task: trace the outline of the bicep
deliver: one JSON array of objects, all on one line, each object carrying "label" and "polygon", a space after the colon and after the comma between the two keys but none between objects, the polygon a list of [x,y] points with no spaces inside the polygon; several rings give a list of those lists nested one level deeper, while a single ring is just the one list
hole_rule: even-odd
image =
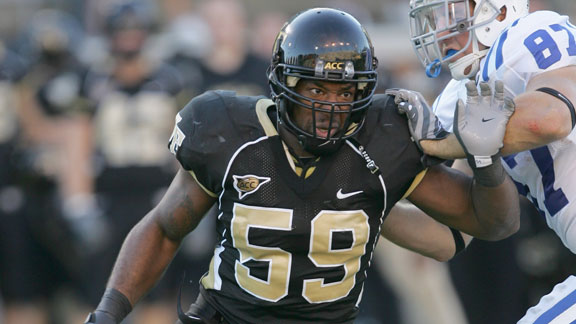
[{"label": "bicep", "polygon": [[525,92],[515,97],[514,101],[516,105],[515,111],[508,123],[502,151],[506,154],[515,153],[544,145],[567,136],[572,130],[570,109],[563,101],[549,94],[536,90],[543,87],[555,89],[570,100],[574,104],[576,104],[576,66],[569,66],[542,73],[532,78],[527,85]]},{"label": "bicep", "polygon": [[206,193],[189,172],[180,168],[160,203],[156,206],[152,212],[152,218],[159,226],[166,237],[176,241],[180,240],[196,227],[209,209],[214,204],[215,199]]}]

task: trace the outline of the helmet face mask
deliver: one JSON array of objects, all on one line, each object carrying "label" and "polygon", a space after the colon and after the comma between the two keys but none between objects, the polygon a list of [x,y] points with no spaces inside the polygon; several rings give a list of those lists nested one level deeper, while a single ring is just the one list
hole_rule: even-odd
[{"label": "helmet face mask", "polygon": [[[471,76],[475,74],[481,58],[485,55],[487,51],[479,49],[479,43],[489,48],[502,32],[517,19],[528,14],[528,0],[411,0],[410,23],[411,41],[418,58],[427,69],[427,75],[431,77],[438,76],[442,64],[451,61],[452,57],[462,53],[472,46],[472,53],[460,59],[461,63],[450,65],[453,76],[458,79]],[[466,43],[459,49],[446,52],[442,45],[447,39],[469,32]],[[502,19],[497,19],[505,8],[506,16]],[[463,70],[472,65],[471,71],[464,74]]]},{"label": "helmet face mask", "polygon": [[433,64],[439,65],[449,60],[451,56],[457,55],[466,50],[471,42],[471,38],[469,38],[467,43],[459,51],[450,53],[452,55],[445,55],[442,43],[446,40],[454,37],[460,34],[471,30],[473,18],[469,16],[470,9],[468,0],[444,1],[413,0],[411,3],[412,10],[410,12],[410,27],[412,44],[420,61],[427,67]]},{"label": "helmet face mask", "polygon": [[[268,77],[272,95],[278,106],[278,119],[280,124],[297,137],[306,151],[319,155],[333,152],[341,145],[344,139],[352,136],[360,130],[364,122],[365,115],[370,104],[375,90],[377,76],[376,71],[377,61],[374,57],[371,42],[363,27],[351,15],[335,9],[319,8],[305,11],[297,15],[284,26],[278,35],[274,46],[272,63],[268,71]],[[296,85],[303,80],[318,82],[330,82],[353,85],[356,89],[354,99],[348,102],[327,102],[304,96],[296,91]],[[299,126],[293,118],[293,112],[296,107],[309,110],[313,117],[312,131]],[[320,112],[329,116],[328,126],[321,126],[315,115]],[[328,135],[321,137],[315,130],[323,128]],[[338,131],[334,132],[331,125],[338,125]]]}]

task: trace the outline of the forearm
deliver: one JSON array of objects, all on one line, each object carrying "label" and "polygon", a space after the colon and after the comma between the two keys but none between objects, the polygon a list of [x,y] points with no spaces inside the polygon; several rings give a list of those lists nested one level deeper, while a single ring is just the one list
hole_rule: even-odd
[{"label": "forearm", "polygon": [[118,290],[127,297],[132,305],[135,305],[158,281],[176,253],[179,246],[180,242],[171,240],[163,234],[162,230],[152,221],[148,215],[137,225],[133,228],[127,237],[121,249],[108,283],[106,288],[114,288]]},{"label": "forearm", "polygon": [[129,313],[131,309],[158,281],[176,253],[184,237],[198,225],[202,217],[214,202],[213,198],[206,194],[187,171],[180,169],[163,198],[156,207],[145,216],[129,233],[121,249],[108,283],[106,291],[96,310],[90,314],[87,323],[103,324],[108,323],[118,323]]},{"label": "forearm", "polygon": [[516,97],[515,101],[517,105],[517,109],[510,119],[507,127],[502,150],[504,155],[530,150],[564,138],[571,132],[571,119],[570,112],[564,103],[548,94],[537,91],[530,91]]},{"label": "forearm", "polygon": [[[548,144],[566,137],[572,130],[572,120],[571,111],[576,100],[576,66],[571,65],[539,74],[530,79],[525,92],[515,97],[516,110],[509,120],[502,150],[503,154],[510,154],[528,150]],[[564,101],[550,94],[537,90],[541,88],[550,88],[558,92],[572,104],[572,108]]]},{"label": "forearm", "polygon": [[[565,105],[557,99],[547,94],[536,91],[530,91],[515,97],[516,109],[508,121],[501,151],[503,155],[507,155],[533,149],[564,138],[572,131],[570,112]],[[464,150],[453,133],[441,140],[423,140],[419,143],[426,154],[446,159],[456,159],[465,157]]]},{"label": "forearm", "polygon": [[451,259],[455,253],[455,247],[454,240],[450,232],[450,228],[436,221],[421,210],[412,204],[407,202],[398,202],[392,209],[384,221],[381,232],[382,236],[399,246],[442,262]]},{"label": "forearm", "polygon": [[448,160],[463,158],[466,156],[464,151],[461,145],[454,134],[449,134],[446,138],[439,140],[422,140],[420,144],[424,151],[427,155],[434,156]]},{"label": "forearm", "polygon": [[[513,234],[519,229],[520,221],[520,211],[518,194],[514,184],[509,177],[505,175],[500,159],[497,159],[493,165],[483,168],[474,170],[474,179],[471,189],[472,208],[475,216],[481,229],[481,234],[475,236],[487,240],[498,240],[503,239]],[[497,177],[502,177],[503,181],[499,181]]]},{"label": "forearm", "polygon": [[[538,93],[530,93],[521,96],[516,99],[518,107],[516,111],[511,117],[506,128],[506,132],[503,141],[502,154],[507,155],[533,149],[561,139],[567,136],[571,130],[569,111],[561,105],[552,106],[546,103],[553,99],[544,100],[540,97],[547,95]],[[420,141],[420,145],[426,154],[449,160],[463,158],[465,157],[465,152],[454,134],[450,134],[446,138],[439,140],[424,140]]]},{"label": "forearm", "polygon": [[[382,227],[382,236],[399,246],[412,251],[441,262],[449,261],[458,253],[456,240],[449,226],[440,223],[412,204],[406,201],[401,201],[394,206],[387,217]],[[464,248],[470,243],[473,237],[464,233],[459,233],[463,239]]]}]

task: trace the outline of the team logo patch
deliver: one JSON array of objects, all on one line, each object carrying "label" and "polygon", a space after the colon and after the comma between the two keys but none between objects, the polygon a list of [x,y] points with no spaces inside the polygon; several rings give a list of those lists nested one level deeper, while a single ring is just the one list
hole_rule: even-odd
[{"label": "team logo patch", "polygon": [[255,192],[264,184],[270,181],[270,177],[261,177],[253,175],[247,175],[241,176],[233,175],[234,182],[233,184],[234,188],[238,191],[239,195],[239,199],[243,199],[246,196]]}]

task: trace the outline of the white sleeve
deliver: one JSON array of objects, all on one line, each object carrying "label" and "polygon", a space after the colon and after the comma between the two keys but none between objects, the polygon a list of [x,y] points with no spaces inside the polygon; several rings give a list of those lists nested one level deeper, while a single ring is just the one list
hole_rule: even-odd
[{"label": "white sleeve", "polygon": [[573,323],[573,321],[576,317],[576,276],[569,276],[564,282],[557,284],[549,294],[541,298],[538,304],[529,309],[524,317],[517,322],[517,324],[532,324],[536,323],[549,324]]}]

